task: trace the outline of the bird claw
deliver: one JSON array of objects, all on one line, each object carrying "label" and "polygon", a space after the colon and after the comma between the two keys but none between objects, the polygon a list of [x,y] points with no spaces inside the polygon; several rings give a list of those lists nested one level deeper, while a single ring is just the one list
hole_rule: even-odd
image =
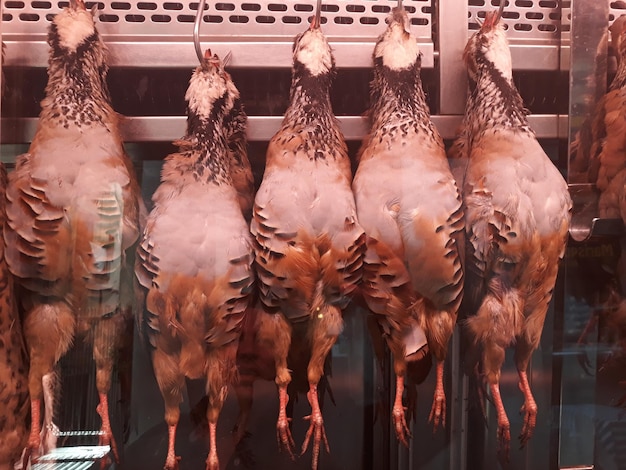
[{"label": "bird claw", "polygon": [[445,395],[436,395],[433,401],[432,407],[429,416],[429,422],[433,424],[433,433],[436,433],[440,426],[445,429],[446,413],[446,402]]},{"label": "bird claw", "polygon": [[510,427],[509,423],[498,424],[497,438],[498,440],[498,454],[503,461],[509,463],[510,447]]},{"label": "bird claw", "polygon": [[218,459],[217,452],[212,448],[209,453],[206,462],[206,470],[219,470],[219,463]]},{"label": "bird claw", "polygon": [[282,452],[282,450],[286,451],[293,461],[295,457],[294,451],[295,447],[295,443],[293,439],[289,425],[291,418],[286,418],[284,419],[279,419],[277,423],[277,440],[279,448]]},{"label": "bird claw", "polygon": [[409,428],[406,421],[405,412],[404,408],[394,406],[392,413],[397,438],[405,447],[409,447],[408,441],[410,440],[412,436]]},{"label": "bird claw", "polygon": [[310,425],[305,436],[300,455],[302,456],[307,450],[312,436],[313,437],[312,460],[312,468],[313,470],[317,469],[321,441],[323,440],[327,453],[330,453],[330,449],[325,430],[321,413],[317,413],[304,417],[304,420],[310,421]]},{"label": "bird claw", "polygon": [[[111,430],[102,429],[99,439],[99,446],[110,446],[110,451],[113,455],[115,463],[118,464],[120,461],[116,443]],[[101,469],[105,468],[108,463],[109,458],[108,455],[101,459]]]},{"label": "bird claw", "polygon": [[163,470],[179,470],[179,462],[182,458],[179,456],[168,456],[165,463]]},{"label": "bird claw", "polygon": [[520,447],[523,448],[529,441],[532,437],[535,428],[536,422],[537,410],[536,405],[529,405],[525,403],[523,404],[520,410],[520,413],[524,413],[524,421],[522,431],[519,437],[520,443]]}]

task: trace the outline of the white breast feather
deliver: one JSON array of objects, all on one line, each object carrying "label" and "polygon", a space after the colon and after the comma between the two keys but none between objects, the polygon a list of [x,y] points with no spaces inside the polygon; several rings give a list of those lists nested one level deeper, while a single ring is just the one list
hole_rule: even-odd
[{"label": "white breast feather", "polygon": [[67,10],[55,16],[53,21],[56,24],[61,46],[73,51],[87,38],[93,34],[95,30],[92,14],[85,10]]},{"label": "white breast feather", "polygon": [[510,80],[512,79],[512,64],[511,55],[505,31],[501,25],[497,25],[492,31],[491,34],[493,35],[490,46],[486,52],[485,56],[502,74],[506,78]]},{"label": "white breast feather", "polygon": [[[195,72],[190,79],[190,84],[186,93],[185,98],[189,103],[190,110],[200,116],[209,117],[214,103],[214,102],[226,93],[227,89],[227,85],[225,81],[214,73],[201,73]],[[227,94],[227,108],[232,108],[233,98],[232,93]]]},{"label": "white breast feather", "polygon": [[378,43],[375,49],[375,57],[378,58],[382,57],[383,65],[392,70],[400,70],[408,68],[416,62],[420,51],[416,39],[411,36],[407,37],[403,26],[397,23],[387,32],[384,39]]},{"label": "white breast feather", "polygon": [[306,66],[310,73],[314,76],[331,71],[332,65],[332,58],[330,49],[321,31],[317,29],[305,32],[302,37],[298,45],[295,55],[296,60]]}]

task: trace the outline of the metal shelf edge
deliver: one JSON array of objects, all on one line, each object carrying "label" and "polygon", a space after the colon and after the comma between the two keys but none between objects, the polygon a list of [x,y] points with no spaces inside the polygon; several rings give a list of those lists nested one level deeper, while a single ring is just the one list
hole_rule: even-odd
[{"label": "metal shelf edge", "polygon": [[[170,142],[184,136],[186,117],[182,116],[155,116],[141,117],[123,117],[121,123],[121,129],[124,140],[128,142]],[[26,143],[31,141],[37,126],[37,118],[2,118],[0,121],[1,127],[2,144]],[[538,138],[563,138],[567,136],[567,116],[559,115],[530,115],[529,119],[530,125],[535,131]],[[248,131],[248,140],[253,141],[268,141],[279,128],[283,118],[282,116],[249,116]],[[360,116],[337,116],[341,126],[347,140],[361,140],[367,131],[367,120]],[[436,115],[431,118],[444,139],[453,139],[456,135],[456,131],[462,120],[462,115]]]}]

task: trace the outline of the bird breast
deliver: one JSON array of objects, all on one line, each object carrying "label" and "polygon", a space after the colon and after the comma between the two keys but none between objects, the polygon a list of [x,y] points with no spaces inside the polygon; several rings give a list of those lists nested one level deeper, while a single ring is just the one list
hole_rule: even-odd
[{"label": "bird breast", "polygon": [[238,204],[233,187],[210,186],[197,184],[185,187],[182,191],[168,191],[167,185],[162,185],[155,194],[155,207],[149,217],[143,243],[149,245],[151,255],[158,260],[159,273],[177,273],[184,276],[194,277],[198,276],[206,280],[211,280],[229,271],[232,261],[251,255],[252,250],[249,231]]}]

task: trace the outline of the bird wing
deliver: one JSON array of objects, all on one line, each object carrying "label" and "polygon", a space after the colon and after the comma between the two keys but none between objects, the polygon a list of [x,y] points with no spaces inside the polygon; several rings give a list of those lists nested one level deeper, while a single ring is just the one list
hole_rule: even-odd
[{"label": "bird wing", "polygon": [[344,303],[345,299],[354,289],[359,279],[364,241],[362,230],[356,221],[356,211],[349,179],[345,174],[343,166],[338,167],[332,162],[310,160],[306,155],[293,155],[296,137],[284,145],[279,144],[282,138],[278,135],[268,149],[268,162],[261,186],[256,196],[251,230],[258,245],[257,260],[262,298],[267,306],[275,308],[280,305],[288,316],[308,316],[308,308],[315,284],[321,275],[327,297],[332,302]]},{"label": "bird wing", "polygon": [[251,266],[253,258],[250,236],[233,190],[225,197],[227,189],[196,184],[178,191],[163,183],[154,195],[155,207],[151,213],[138,248],[135,272],[140,285],[149,290],[147,311],[139,321],[139,328],[153,347],[164,326],[183,329],[198,340],[218,346],[233,340],[238,329],[251,292],[254,278]]}]

